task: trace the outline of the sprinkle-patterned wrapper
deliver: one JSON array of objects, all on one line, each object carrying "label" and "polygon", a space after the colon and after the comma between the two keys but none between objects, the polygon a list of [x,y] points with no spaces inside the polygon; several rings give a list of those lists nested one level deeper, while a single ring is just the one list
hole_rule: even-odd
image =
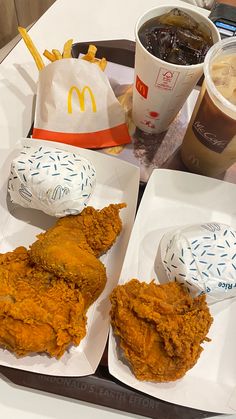
[{"label": "sprinkle-patterned wrapper", "polygon": [[211,303],[236,296],[236,231],[231,227],[227,225],[213,222],[199,225],[187,226],[165,234],[160,243],[160,253],[161,263],[164,268],[167,277],[169,281],[177,281],[185,285],[193,297],[203,294],[207,294],[207,301]]},{"label": "sprinkle-patterned wrapper", "polygon": [[61,217],[72,214],[79,214],[87,204],[93,192],[96,181],[96,172],[94,166],[86,159],[78,154],[47,146],[38,146],[37,143],[32,146],[26,146],[21,150],[19,155],[12,161],[8,185],[8,189],[11,201],[24,207],[38,209],[52,216]]}]

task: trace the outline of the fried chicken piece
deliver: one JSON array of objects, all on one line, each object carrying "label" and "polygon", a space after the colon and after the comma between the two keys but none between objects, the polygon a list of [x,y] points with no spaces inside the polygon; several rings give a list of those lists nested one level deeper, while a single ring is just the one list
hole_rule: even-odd
[{"label": "fried chicken piece", "polygon": [[149,284],[133,279],[127,283],[116,287],[111,294],[111,322],[114,332],[120,339],[120,344],[127,359],[131,364],[134,374],[140,380],[160,382],[169,382],[183,377],[188,370],[194,366],[198,359],[202,350],[201,343],[209,340],[206,336],[213,320],[205,300],[205,296],[201,296],[194,299],[190,296],[185,288],[177,282],[171,282],[166,284],[158,285],[153,282]]},{"label": "fried chicken piece", "polygon": [[57,225],[45,233],[40,235],[38,240],[31,245],[30,254],[31,259],[34,263],[47,271],[52,273],[59,277],[69,281],[75,283],[82,294],[87,308],[96,300],[103,290],[107,280],[105,267],[101,261],[95,257],[95,256],[82,235],[82,239],[80,238],[81,232],[59,225]]},{"label": "fried chicken piece", "polygon": [[40,234],[37,241],[30,246],[30,257],[33,262],[44,269],[62,278],[75,282],[85,299],[86,307],[90,306],[98,297],[104,289],[107,280],[105,267],[101,261],[97,258],[111,247],[122,228],[122,224],[119,215],[119,210],[125,206],[125,204],[112,204],[99,211],[91,207],[84,209],[80,215],[74,216],[67,216],[57,221],[56,225],[44,233]]},{"label": "fried chicken piece", "polygon": [[112,204],[100,210],[97,210],[92,207],[87,207],[78,215],[65,217],[58,220],[57,225],[61,225],[72,228],[74,230],[83,232],[86,241],[90,248],[94,253],[96,257],[99,257],[110,249],[114,243],[122,228],[122,222],[119,215],[119,210],[127,206],[124,202],[120,204]]},{"label": "fried chicken piece", "polygon": [[21,246],[12,252],[0,255],[0,346],[4,347],[19,356],[24,356],[33,353],[46,353],[50,356],[60,358],[70,345],[78,345],[86,333],[86,320],[84,301],[82,295],[79,290],[72,287],[62,279],[57,278],[52,274],[35,267],[30,261],[27,250]]}]

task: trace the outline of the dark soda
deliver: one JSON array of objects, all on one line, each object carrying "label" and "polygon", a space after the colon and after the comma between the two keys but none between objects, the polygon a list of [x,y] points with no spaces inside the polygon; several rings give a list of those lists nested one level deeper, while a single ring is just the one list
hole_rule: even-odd
[{"label": "dark soda", "polygon": [[138,34],[141,42],[145,49],[153,55],[167,62],[179,65],[187,65],[198,64],[204,61],[204,58],[208,50],[213,44],[211,32],[206,25],[197,22],[188,14],[176,8],[167,13],[151,19],[144,23],[139,30]]}]

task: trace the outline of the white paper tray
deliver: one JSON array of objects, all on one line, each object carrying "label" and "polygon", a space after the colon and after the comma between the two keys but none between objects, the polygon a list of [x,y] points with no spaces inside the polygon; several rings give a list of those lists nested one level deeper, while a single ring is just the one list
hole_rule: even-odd
[{"label": "white paper tray", "polygon": [[[108,280],[105,289],[98,299],[88,310],[87,334],[78,347],[73,347],[59,360],[41,355],[33,355],[17,359],[14,355],[6,350],[0,349],[0,364],[6,366],[44,374],[63,376],[82,376],[94,373],[102,356],[106,344],[109,327],[109,301],[108,296],[118,280],[134,219],[139,185],[139,169],[130,164],[100,153],[64,144],[46,141],[23,139],[23,144],[31,144],[36,141],[44,145],[52,146],[61,149],[76,152],[89,159],[95,166],[97,177],[97,186],[89,204],[99,209],[112,203],[127,202],[127,208],[121,210],[120,214],[123,222],[123,229],[115,244],[109,252],[101,258],[106,267]],[[39,211],[12,205],[7,198],[7,181],[10,171],[10,163],[22,145],[19,142],[15,149],[11,151],[0,173],[0,253],[9,251],[20,245],[27,246],[33,242],[37,234],[54,224],[55,219]]]},{"label": "white paper tray", "polygon": [[[155,272],[155,260],[159,242],[164,233],[170,228],[187,224],[199,223],[213,221],[228,224],[236,229],[236,186],[229,183],[197,175],[172,170],[156,169],[152,174],[148,183],[136,217],[125,258],[119,283],[124,283],[133,278],[148,282],[153,278],[157,279]],[[210,309],[215,320],[208,334],[212,341],[204,345],[204,349],[196,365],[186,373],[185,377],[175,382],[162,384],[160,383],[142,382],[136,379],[129,367],[119,359],[119,351],[112,330],[110,334],[109,343],[108,365],[110,373],[119,380],[128,385],[147,394],[166,401],[185,406],[202,410],[221,413],[236,413],[236,330],[235,326],[236,310],[236,298],[212,305]]]}]

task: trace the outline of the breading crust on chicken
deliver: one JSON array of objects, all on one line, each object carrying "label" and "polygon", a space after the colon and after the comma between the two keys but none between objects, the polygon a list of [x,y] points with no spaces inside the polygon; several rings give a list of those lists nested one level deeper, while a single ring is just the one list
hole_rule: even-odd
[{"label": "breading crust on chicken", "polygon": [[91,305],[98,297],[104,289],[106,282],[106,271],[104,265],[97,257],[108,251],[115,241],[122,228],[122,224],[119,214],[119,210],[125,206],[125,204],[112,204],[98,211],[91,207],[84,209],[80,215],[74,216],[68,216],[58,220],[55,226],[50,229],[46,232],[39,235],[37,241],[31,245],[30,252],[31,260],[38,266],[60,277],[75,282],[78,287],[81,291],[85,299],[87,306]]},{"label": "breading crust on chicken", "polygon": [[125,204],[113,204],[100,210],[88,207],[79,216],[68,216],[61,219],[45,233],[40,234],[38,240],[31,246],[31,250],[20,247],[11,252],[0,255],[0,346],[12,351],[18,356],[22,356],[32,353],[44,353],[59,358],[72,345],[78,345],[86,333],[86,312],[89,306],[96,300],[103,290],[107,280],[105,267],[98,257],[105,252],[112,246],[121,230],[122,226],[119,211]]},{"label": "breading crust on chicken", "polygon": [[182,285],[176,282],[158,285],[153,282],[148,284],[134,279],[125,284],[117,286],[111,294],[111,322],[114,332],[119,338],[121,347],[136,377],[140,380],[163,382],[173,381],[184,376],[187,371],[195,365],[203,349],[201,345],[204,341],[210,340],[206,337],[213,320],[211,316],[204,295],[193,299]]},{"label": "breading crust on chicken", "polygon": [[84,300],[79,290],[72,287],[65,281],[56,277],[49,273],[35,267],[30,262],[27,250],[23,246],[13,251],[0,256],[0,345],[19,356],[23,356],[32,353],[46,353],[51,356],[60,357],[71,344],[78,345],[86,333],[86,318]]},{"label": "breading crust on chicken", "polygon": [[105,265],[98,259],[89,248],[84,238],[80,239],[80,232],[74,230],[70,227],[66,228],[63,226],[59,225],[49,230],[45,233],[40,235],[39,239],[31,245],[30,256],[32,261],[38,266],[49,272],[53,273],[57,276],[65,279],[74,282],[82,293],[86,301],[86,305],[89,306],[96,300],[103,290],[107,281]]},{"label": "breading crust on chicken", "polygon": [[110,249],[114,243],[122,228],[122,222],[119,213],[121,209],[126,207],[126,203],[122,203],[118,204],[112,204],[99,210],[94,209],[93,207],[87,207],[78,215],[65,217],[58,220],[57,224],[65,227],[69,227],[74,230],[82,232],[88,245],[95,255],[97,257],[99,257]]}]

